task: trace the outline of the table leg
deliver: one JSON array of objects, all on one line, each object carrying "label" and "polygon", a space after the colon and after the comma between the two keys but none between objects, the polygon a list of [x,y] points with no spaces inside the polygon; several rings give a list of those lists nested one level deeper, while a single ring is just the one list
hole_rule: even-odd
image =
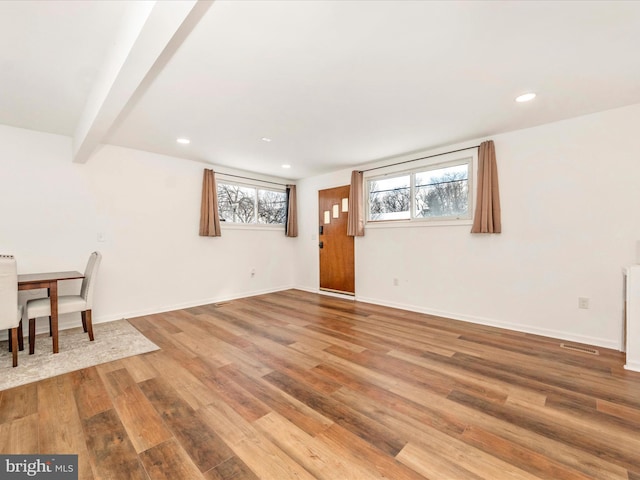
[{"label": "table leg", "polygon": [[[52,328],[51,317],[48,318],[49,326],[50,338],[52,335]],[[51,295],[50,288],[47,288],[47,297],[50,297]]]},{"label": "table leg", "polygon": [[51,328],[53,339],[53,354],[58,353],[59,349],[58,344],[58,294],[57,281],[51,283],[49,290],[50,290],[51,319]]}]

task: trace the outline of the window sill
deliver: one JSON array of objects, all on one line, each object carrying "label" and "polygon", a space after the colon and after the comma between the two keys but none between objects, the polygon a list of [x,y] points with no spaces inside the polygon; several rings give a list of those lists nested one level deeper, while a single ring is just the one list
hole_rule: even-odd
[{"label": "window sill", "polygon": [[462,220],[433,220],[429,221],[421,220],[395,220],[389,221],[367,222],[365,225],[365,229],[405,228],[437,227],[470,226],[474,224],[472,219],[466,219]]},{"label": "window sill", "polygon": [[253,224],[247,224],[231,223],[221,222],[221,230],[245,230],[268,231],[275,231],[284,232],[284,225],[275,225]]}]

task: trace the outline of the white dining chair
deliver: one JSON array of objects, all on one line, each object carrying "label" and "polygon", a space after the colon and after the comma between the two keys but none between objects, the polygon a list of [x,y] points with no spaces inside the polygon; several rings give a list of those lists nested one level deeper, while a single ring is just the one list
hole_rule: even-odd
[{"label": "white dining chair", "polygon": [[0,330],[9,329],[9,343],[13,356],[13,367],[16,367],[18,363],[18,353],[19,345],[22,346],[22,331],[21,324],[23,308],[18,303],[18,290],[17,267],[16,261],[14,257],[10,255],[0,255]]},{"label": "white dining chair", "polygon": [[[97,271],[101,261],[102,255],[98,252],[93,252],[88,261],[79,295],[64,295],[58,297],[58,315],[63,314],[76,312],[80,312],[84,331],[88,333],[90,341],[94,340],[92,321],[92,316],[93,294]],[[35,347],[35,319],[41,317],[50,317],[51,313],[50,297],[28,300],[26,305],[27,317],[29,320],[29,353],[33,355]]]}]

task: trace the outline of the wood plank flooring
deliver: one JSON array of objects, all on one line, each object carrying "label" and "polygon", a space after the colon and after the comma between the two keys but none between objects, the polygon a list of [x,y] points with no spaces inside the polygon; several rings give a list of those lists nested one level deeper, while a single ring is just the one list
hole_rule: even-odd
[{"label": "wood plank flooring", "polygon": [[129,322],[162,348],[158,351],[120,360],[0,392],[0,453],[78,453],[80,479],[266,480],[309,479],[353,480],[485,479],[611,479],[640,480],[640,374],[623,370],[624,355],[604,348],[595,355],[561,349],[557,340],[293,290],[282,292],[133,319]]}]

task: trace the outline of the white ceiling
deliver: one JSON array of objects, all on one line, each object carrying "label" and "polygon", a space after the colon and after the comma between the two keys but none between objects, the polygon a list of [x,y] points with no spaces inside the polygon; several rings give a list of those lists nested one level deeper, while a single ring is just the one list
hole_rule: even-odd
[{"label": "white ceiling", "polygon": [[[150,66],[133,75],[126,67],[109,71],[110,50],[122,45],[119,35],[131,9],[145,2],[105,1],[54,1],[0,1],[0,123],[71,136],[92,146],[105,142],[279,177],[295,179],[405,153],[432,148],[640,102],[640,63],[635,56],[640,45],[640,2],[464,1],[216,1],[208,8],[200,2],[186,19],[170,14],[169,8],[192,8],[193,1],[146,3],[150,12],[161,7],[177,23],[161,36],[147,24],[130,48],[129,63],[140,67],[145,53]],[[97,103],[90,91],[102,83],[104,93],[96,120],[88,113]],[[516,104],[513,97],[530,90],[538,93],[533,103]],[[192,139],[188,147],[175,143],[179,135]],[[280,167],[285,163],[293,165],[289,171]]]}]

